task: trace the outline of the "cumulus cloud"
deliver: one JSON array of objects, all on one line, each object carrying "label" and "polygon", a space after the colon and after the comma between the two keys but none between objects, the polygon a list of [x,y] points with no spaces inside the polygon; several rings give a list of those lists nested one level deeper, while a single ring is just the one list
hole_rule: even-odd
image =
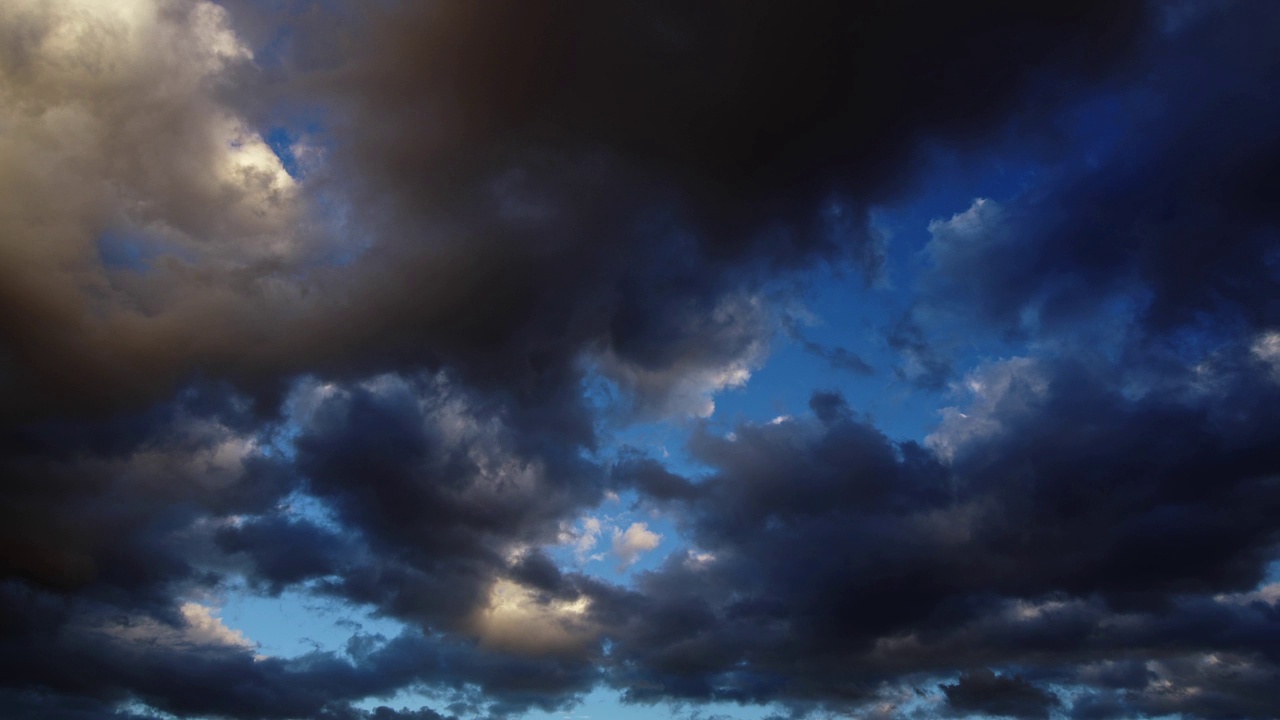
[{"label": "cumulus cloud", "polygon": [[943,458],[952,459],[968,444],[976,440],[998,434],[1005,429],[1003,422],[1017,422],[1019,412],[1029,409],[1045,397],[1048,387],[1048,379],[1042,367],[1033,358],[1021,357],[986,364],[967,373],[956,389],[969,403],[964,409],[952,406],[942,409],[942,419],[937,428],[925,438],[925,444]]},{"label": "cumulus cloud", "polygon": [[[957,711],[1044,718],[1067,701],[1040,688],[1030,673],[1069,682],[1066,667],[1149,652],[1173,658],[1209,648],[1253,654],[1266,639],[1244,635],[1270,613],[1264,590],[1250,596],[1271,559],[1275,532],[1259,512],[1277,502],[1270,480],[1277,468],[1268,429],[1273,386],[1244,363],[1216,395],[1196,397],[1193,406],[1155,396],[1128,398],[1113,370],[1015,358],[970,376],[976,426],[958,415],[934,444],[949,460],[912,443],[893,443],[847,411],[833,411],[827,398],[814,398],[815,416],[785,423],[737,426],[733,442],[708,433],[694,439],[696,457],[714,469],[682,503],[693,541],[716,559],[707,565],[680,558],[641,580],[639,590],[654,610],[614,642],[613,653],[628,668],[625,683],[652,688],[652,694],[696,698],[743,697],[872,704],[881,672],[915,676],[979,658],[993,668],[946,687],[949,705]],[[1205,414],[1218,405],[1249,409],[1249,420],[1219,427],[1212,439],[1201,436]],[[1253,688],[1233,699],[1223,685],[1221,702],[1252,718],[1258,712]],[[667,655],[662,644],[697,627],[695,650]],[[1250,609],[1235,615],[1217,597]],[[593,612],[617,601],[600,595]],[[807,682],[782,684],[799,670]],[[672,674],[693,656],[699,664]],[[850,672],[865,684],[848,685]]]},{"label": "cumulus cloud", "polygon": [[647,523],[639,522],[634,522],[625,531],[615,528],[612,540],[612,551],[619,560],[619,569],[623,569],[635,563],[643,553],[654,550],[661,542],[662,536],[649,530]]},{"label": "cumulus cloud", "polygon": [[557,653],[579,653],[595,639],[599,630],[589,625],[583,620],[589,600],[583,595],[570,602],[540,599],[532,590],[502,578],[494,584],[490,591],[488,603],[478,613],[475,619],[477,633],[482,643],[505,650],[539,656]]}]

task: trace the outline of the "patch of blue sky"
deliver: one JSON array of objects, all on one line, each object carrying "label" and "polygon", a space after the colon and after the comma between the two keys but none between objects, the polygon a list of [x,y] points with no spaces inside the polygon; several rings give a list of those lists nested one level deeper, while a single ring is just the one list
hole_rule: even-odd
[{"label": "patch of blue sky", "polygon": [[303,429],[300,423],[308,418],[319,398],[323,398],[326,391],[325,385],[312,376],[303,376],[294,379],[284,401],[280,415],[282,419],[278,422],[272,423],[256,438],[258,445],[266,455],[278,457],[291,461],[296,457],[295,441],[301,434]]},{"label": "patch of blue sky", "polygon": [[258,130],[265,144],[271,149],[290,176],[296,180],[303,180],[308,170],[304,159],[298,155],[300,151],[315,149],[323,153],[331,149],[333,138],[327,131],[327,113],[323,107],[307,106],[294,109],[279,120],[278,124],[262,127]]},{"label": "patch of blue sky", "polygon": [[304,279],[314,267],[347,267],[359,260],[374,243],[374,239],[361,232],[360,226],[351,222],[351,207],[341,183],[334,183],[308,184],[309,175],[322,166],[332,149],[334,138],[329,132],[325,109],[317,107],[308,107],[296,111],[282,123],[258,129],[262,139],[275,155],[290,177],[307,189],[306,202],[311,223],[310,232],[318,240],[311,261],[299,267],[294,275]]},{"label": "patch of blue sky", "polygon": [[779,715],[779,708],[771,705],[755,706],[744,706],[728,703],[711,703],[694,705],[680,704],[667,704],[647,705],[622,703],[618,690],[599,688],[585,696],[579,704],[571,708],[552,712],[536,710],[525,715],[526,720],[653,720],[656,716],[683,720],[762,720]]},{"label": "patch of blue sky", "polygon": [[[807,349],[799,338],[778,337],[765,363],[756,369],[745,389],[718,394],[713,422],[727,431],[737,422],[759,423],[786,416],[796,417],[808,413],[808,401],[814,391],[839,391],[855,411],[878,425],[889,437],[899,440],[920,440],[938,424],[938,409],[947,404],[947,389],[928,390],[913,386],[894,372],[904,360],[885,338],[910,310],[929,262],[924,249],[930,240],[929,222],[965,211],[979,196],[1007,200],[1026,192],[1041,171],[1035,163],[994,154],[978,158],[936,148],[931,150],[928,171],[909,201],[874,209],[872,223],[885,240],[885,257],[880,277],[869,283],[860,273],[848,268],[821,267],[811,273],[795,329],[804,340],[831,351],[853,354],[875,369],[871,375],[844,367]],[[940,338],[958,374],[987,358],[1017,354],[1025,349],[998,336],[982,337],[958,328],[925,328],[927,334],[952,332],[958,337]]]},{"label": "patch of blue sky", "polygon": [[[700,419],[680,415],[650,420],[638,420],[631,417],[622,391],[612,382],[587,365],[583,385],[584,396],[596,414],[597,449],[585,453],[586,459],[608,465],[625,457],[638,455],[658,460],[672,472],[694,479],[710,470],[689,455],[687,445],[690,431]],[[714,395],[717,406],[724,397],[744,395],[746,391],[742,388],[727,388]]]},{"label": "patch of blue sky", "polygon": [[155,248],[137,236],[116,231],[109,231],[100,235],[97,241],[97,247],[100,259],[105,267],[115,269],[125,269],[139,271],[146,271],[149,260],[156,254]]},{"label": "patch of blue sky", "polygon": [[[542,548],[560,567],[590,575],[623,586],[631,586],[637,573],[656,569],[672,554],[682,555],[693,548],[671,517],[652,505],[641,504],[635,492],[626,490],[608,496],[596,507],[590,509],[572,523],[565,541]],[[657,460],[668,470],[696,482],[711,470],[691,456],[687,446],[690,433],[700,419],[679,416],[647,421],[626,421],[618,405],[622,394],[614,384],[588,368],[584,389],[585,396],[604,420],[597,425],[598,447],[586,457],[607,467],[624,459],[639,456]],[[631,562],[625,562],[614,550],[615,533],[621,538],[636,523],[643,524],[643,530],[660,537],[656,547],[638,553]],[[726,396],[747,395],[742,388],[730,388],[715,394],[717,404]],[[588,525],[593,522],[599,525],[594,529]]]},{"label": "patch of blue sky", "polygon": [[[843,288],[834,282],[818,290],[809,308],[821,322],[801,329],[805,339],[829,348],[841,348],[863,359],[874,368],[875,373],[869,375],[834,366],[831,362],[808,351],[797,341],[782,337],[778,339],[766,363],[756,370],[743,390],[719,394],[712,424],[723,435],[739,424],[759,424],[810,415],[809,400],[816,391],[835,391],[843,395],[854,411],[874,421],[891,437],[899,439],[919,439],[935,421],[936,400],[932,394],[915,391],[896,378],[893,370],[899,359],[883,342],[881,331],[897,318],[893,311],[867,302],[860,304],[845,300],[842,296],[863,294],[864,290]],[[847,312],[850,307],[861,308],[855,313]]]},{"label": "patch of blue sky", "polygon": [[287,659],[316,651],[342,652],[348,640],[356,634],[379,635],[389,639],[398,635],[407,627],[398,621],[374,616],[370,611],[333,599],[311,595],[303,591],[288,590],[274,597],[257,593],[244,586],[229,589],[222,598],[219,614],[223,623],[232,629],[240,631],[251,641],[257,644],[259,654]]},{"label": "patch of blue sky", "polygon": [[[572,524],[564,542],[548,545],[542,548],[563,570],[583,573],[623,587],[631,587],[639,573],[659,568],[672,554],[682,557],[692,547],[671,517],[650,507],[637,504],[638,496],[633,492],[627,491],[608,498],[597,507],[585,513]],[[657,537],[654,547],[641,550],[630,556],[615,551],[615,539],[622,547],[628,531],[637,523],[641,526],[636,532],[640,534],[651,533]]]},{"label": "patch of blue sky", "polygon": [[1261,587],[1269,584],[1280,583],[1280,560],[1274,560],[1267,565],[1263,580],[1258,587]]},{"label": "patch of blue sky", "polygon": [[293,179],[297,180],[301,178],[303,174],[296,151],[300,137],[299,133],[288,128],[277,125],[261,135],[264,141],[277,157],[285,170]]},{"label": "patch of blue sky", "polygon": [[301,490],[295,490],[280,501],[276,508],[276,512],[286,515],[292,519],[306,521],[323,528],[333,531],[341,532],[343,528],[332,508],[325,502],[308,494]]},{"label": "patch of blue sky", "polygon": [[173,256],[187,260],[195,260],[191,252],[164,242],[150,234],[139,230],[118,227],[109,229],[98,235],[95,243],[100,262],[106,269],[120,271],[147,272],[155,259],[164,256]]}]

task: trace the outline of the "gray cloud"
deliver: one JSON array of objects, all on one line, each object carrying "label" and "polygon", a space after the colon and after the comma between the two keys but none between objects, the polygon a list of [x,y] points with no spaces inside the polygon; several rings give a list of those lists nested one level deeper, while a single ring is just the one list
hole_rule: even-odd
[{"label": "gray cloud", "polygon": [[[1276,713],[1276,594],[1263,583],[1277,548],[1277,429],[1274,181],[1272,10],[1255,4],[1153,25],[1142,2],[700,6],[683,3],[305,4],[21,2],[0,8],[0,226],[0,458],[0,700],[19,717],[129,717],[129,701],[185,717],[438,718],[561,709],[603,683],[633,702],[779,703],[786,713],[986,712],[1018,717],[1270,717]],[[1051,115],[1097,88],[1154,94],[1160,121],[1133,120],[1135,139],[1094,171],[1073,169],[934,225],[918,302],[885,339],[904,358],[899,377],[932,390],[954,383],[959,397],[926,443],[895,442],[833,392],[814,395],[809,416],[722,432],[695,420],[688,448],[698,477],[631,449],[610,465],[598,450],[600,424],[708,415],[717,391],[741,383],[765,358],[806,271],[826,262],[881,274],[889,249],[867,223],[872,207],[909,198],[931,152],[980,150],[1013,126],[1044,142]],[[261,659],[194,599],[242,581],[263,593],[306,592],[406,623],[401,636],[356,636],[344,651]],[[624,586],[558,567],[545,547],[611,491],[634,493],[691,543]],[[965,374],[933,331],[944,323],[1034,342],[1027,356],[987,362]],[[361,710],[357,702],[422,689],[437,708]],[[795,335],[804,349],[857,374],[871,370],[856,354]],[[294,131],[293,148],[272,148],[263,138],[276,125]],[[602,399],[584,390],[599,380],[616,394]]]}]

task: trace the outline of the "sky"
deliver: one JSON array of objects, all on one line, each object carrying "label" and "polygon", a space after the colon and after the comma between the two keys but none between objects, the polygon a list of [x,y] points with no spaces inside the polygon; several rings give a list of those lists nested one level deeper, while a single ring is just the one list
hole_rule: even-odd
[{"label": "sky", "polygon": [[19,720],[610,720],[1259,719],[1280,717],[1280,7],[1263,0],[1133,0],[804,3],[655,0],[4,0],[0,19],[0,715]]}]

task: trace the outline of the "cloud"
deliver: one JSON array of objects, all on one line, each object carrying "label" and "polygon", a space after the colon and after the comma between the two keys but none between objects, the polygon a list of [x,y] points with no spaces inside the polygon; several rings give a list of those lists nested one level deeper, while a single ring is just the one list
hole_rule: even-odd
[{"label": "cloud", "polygon": [[1250,347],[1251,354],[1260,361],[1270,366],[1273,378],[1280,380],[1280,333],[1274,330],[1260,333]]},{"label": "cloud", "polygon": [[831,368],[867,376],[875,374],[875,369],[859,355],[843,347],[826,345],[814,341],[805,335],[801,326],[818,322],[805,311],[784,313],[781,318],[782,331],[806,352],[825,361]]},{"label": "cloud", "polygon": [[1061,703],[1055,694],[1041,689],[1019,677],[1001,676],[987,669],[980,669],[963,675],[953,684],[941,684],[949,706],[960,713],[978,713],[1002,717],[1025,718],[1048,718],[1052,709]]},{"label": "cloud", "polygon": [[[992,669],[992,683],[973,677],[952,692],[955,708],[1044,718],[1057,703],[1028,685],[1036,676],[1070,682],[1069,669],[1081,663],[1119,661],[1132,656],[1181,657],[1198,652],[1258,653],[1270,631],[1249,637],[1270,606],[1255,605],[1239,616],[1212,599],[1222,593],[1248,593],[1264,577],[1276,539],[1265,512],[1278,501],[1270,480],[1279,467],[1270,436],[1273,385],[1255,366],[1244,362],[1213,395],[1126,397],[1122,370],[1076,362],[1017,359],[986,368],[968,379],[975,405],[945,422],[949,462],[914,443],[893,443],[854,415],[830,411],[828,398],[815,399],[815,417],[778,424],[738,425],[733,442],[708,431],[695,436],[690,449],[711,471],[678,506],[690,540],[717,560],[694,567],[679,557],[637,580],[638,599],[597,595],[592,611],[608,618],[606,605],[641,607],[612,644],[620,684],[636,697],[818,702],[845,709],[872,702],[880,678],[916,677],[980,659]],[[1207,419],[1226,406],[1248,414],[1221,426]],[[993,685],[990,707],[965,694],[976,685]],[[1252,688],[1236,699],[1223,685],[1225,707],[1247,707]]]},{"label": "cloud", "polygon": [[177,649],[192,646],[209,646],[239,649],[252,649],[256,646],[239,631],[227,627],[209,606],[187,601],[178,608],[185,626],[176,629],[150,618],[143,618],[105,627],[102,631],[124,640],[136,643],[160,644]]},{"label": "cloud", "polygon": [[[1279,386],[1275,381],[1275,115],[1274,11],[1263,3],[1181,14],[1130,1],[1045,5],[995,1],[936,8],[827,2],[722,8],[682,3],[312,4],[295,8],[240,2],[19,0],[0,7],[0,465],[0,703],[24,717],[130,717],[148,708],[187,717],[444,718],[436,709],[366,709],[369,699],[419,689],[453,715],[505,717],[564,708],[603,683],[633,702],[775,703],[789,713],[985,712],[1017,717],[1270,717],[1276,705],[1276,597],[1265,581],[1277,553]],[[878,278],[904,256],[867,222],[873,209],[910,203],[938,157],[1057,142],[1074,110],[1103,93],[1128,103],[1117,147],[1036,175],[1020,193],[981,200],[930,225],[921,278],[905,287],[885,337],[901,379],[930,392],[953,386],[956,400],[924,443],[895,440],[831,391],[782,422],[713,421],[717,393],[747,385],[781,332],[837,367],[867,375],[862,357],[797,336],[786,320],[812,270],[828,264]],[[347,651],[263,658],[203,600],[240,584],[265,593],[301,592],[405,623],[402,636],[354,638]],[[679,464],[612,448],[603,429],[661,420],[690,437]],[[658,565],[618,583],[555,564],[557,543],[586,559],[607,535],[623,569],[663,543],[678,543]],[[665,514],[662,536],[641,521],[613,528],[598,507],[614,491]],[[1021,346],[981,362],[970,351],[992,337]]]},{"label": "cloud", "polygon": [[647,524],[642,522],[634,522],[625,531],[615,528],[612,541],[612,550],[619,560],[619,569],[625,568],[635,563],[641,554],[656,549],[662,540],[662,536],[649,530]]},{"label": "cloud", "polygon": [[[8,43],[0,78],[6,102],[5,193],[22,212],[4,219],[7,277],[0,315],[8,356],[3,377],[13,415],[67,408],[137,406],[171,393],[199,369],[273,402],[294,374],[367,376],[411,366],[449,367],[471,383],[517,392],[529,403],[570,402],[584,357],[602,361],[642,414],[708,413],[709,393],[744,382],[773,330],[756,324],[723,335],[743,297],[754,297],[776,274],[829,260],[877,262],[865,209],[910,185],[925,140],[971,145],[1023,99],[1036,68],[1086,76],[1126,53],[1142,22],[1141,3],[1093,3],[1070,14],[995,2],[938,17],[937,30],[920,27],[912,13],[897,9],[871,14],[830,2],[801,11],[764,8],[723,14],[678,6],[573,7],[566,23],[554,3],[511,3],[481,10],[334,3],[292,15],[242,2],[185,4],[151,0],[114,4],[62,0],[11,4],[1,19]],[[263,135],[301,118],[325,117],[306,177],[291,178]],[[901,50],[908,40],[948,63],[945,78]],[[975,50],[960,39],[998,20],[1009,28]],[[834,195],[843,210],[835,227],[825,216]]]},{"label": "cloud", "polygon": [[[628,358],[611,349],[594,360],[596,370],[622,390],[624,397],[631,399],[631,414],[640,419],[672,417],[710,417],[715,411],[714,394],[725,389],[744,387],[750,378],[752,369],[762,361],[772,329],[768,310],[760,298],[724,298],[713,308],[682,308],[674,311],[684,314],[673,319],[685,327],[672,334],[671,321],[658,328],[642,327],[653,323],[650,318],[634,318],[627,334],[619,333],[619,339],[628,335],[643,353],[640,357]],[[654,331],[664,333],[661,341],[648,350],[638,346],[656,339],[643,338],[644,334]]]},{"label": "cloud", "polygon": [[937,390],[943,388],[952,376],[953,370],[950,363],[942,353],[930,344],[921,325],[909,316],[904,316],[895,324],[886,330],[885,339],[888,346],[899,354],[903,363],[895,368],[895,373],[899,379],[906,381],[919,388],[927,390]]},{"label": "cloud", "polygon": [[[1279,155],[1267,128],[1278,108],[1252,100],[1254,89],[1274,82],[1275,62],[1259,59],[1252,33],[1270,21],[1270,9],[1250,8],[1235,12],[1207,12],[1145,57],[1134,71],[1148,73],[1145,80],[1123,88],[1103,101],[1144,104],[1147,109],[1126,114],[1119,129],[1125,141],[1106,156],[1103,166],[1068,162],[1054,175],[1008,201],[978,200],[966,211],[929,225],[933,237],[925,251],[934,266],[925,283],[927,310],[956,323],[979,319],[1002,330],[1050,339],[1069,330],[1074,339],[1097,342],[1099,328],[1120,325],[1129,332],[1162,332],[1195,325],[1206,314],[1261,330],[1275,324],[1276,305],[1270,298],[1275,281],[1275,209],[1262,199],[1276,172]],[[1234,120],[1213,123],[1227,107]],[[1182,107],[1175,118],[1160,109]],[[1211,49],[1201,53],[1187,52],[1192,47]]]},{"label": "cloud", "polygon": [[[213,347],[235,345],[242,333],[276,315],[282,300],[298,293],[297,283],[263,270],[264,265],[293,262],[309,253],[307,211],[299,189],[244,114],[222,97],[222,89],[252,64],[252,53],[230,30],[226,10],[212,3],[28,1],[7,4],[0,21],[8,45],[0,70],[5,138],[0,145],[5,193],[22,212],[8,213],[0,224],[7,273],[0,326],[10,350],[1,382],[12,399],[8,414],[31,413],[50,402],[79,406],[110,406],[123,400],[150,402],[188,377],[187,362],[211,360]],[[43,332],[50,325],[65,328],[63,333]]]},{"label": "cloud", "polygon": [[563,520],[604,499],[600,470],[563,442],[556,430],[523,425],[516,411],[478,397],[445,375],[400,377],[388,375],[328,389],[294,439],[296,469],[307,477],[309,492],[331,510],[340,526],[360,541],[365,550],[345,565],[332,567],[322,586],[328,593],[354,601],[376,604],[389,614],[429,627],[457,628],[484,599],[512,549],[556,540]]},{"label": "cloud", "polygon": [[979,439],[996,435],[1007,428],[1003,423],[1017,421],[1021,412],[1030,409],[1044,398],[1048,390],[1048,381],[1040,364],[1031,358],[1019,357],[986,364],[968,372],[958,387],[970,402],[963,410],[955,406],[942,409],[942,421],[934,431],[925,438],[925,444],[943,458],[950,460],[967,445]]},{"label": "cloud", "polygon": [[570,602],[540,598],[533,590],[504,579],[496,582],[490,590],[488,604],[478,612],[475,620],[478,636],[485,645],[512,652],[527,654],[539,657],[557,653],[578,654],[596,639],[600,629],[589,626],[584,620],[589,600],[583,595]]}]

